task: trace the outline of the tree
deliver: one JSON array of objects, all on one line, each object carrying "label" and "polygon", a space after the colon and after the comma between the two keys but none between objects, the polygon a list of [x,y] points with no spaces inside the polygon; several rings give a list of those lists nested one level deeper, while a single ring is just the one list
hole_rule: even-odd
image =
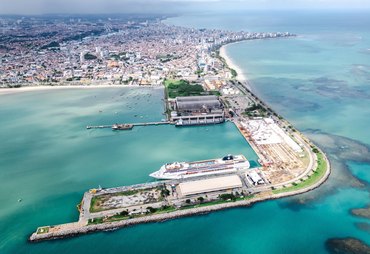
[{"label": "tree", "polygon": [[230,200],[228,199],[232,200],[235,200],[236,198],[234,194],[230,193],[227,193],[219,195],[220,199],[225,200]]},{"label": "tree", "polygon": [[119,215],[124,216],[128,216],[128,214],[129,214],[127,210],[125,210],[121,212],[120,211]]},{"label": "tree", "polygon": [[169,206],[167,205],[163,205],[162,208],[162,210],[165,210],[169,208]]},{"label": "tree", "polygon": [[150,207],[145,208],[151,213],[154,213],[158,210],[156,208]]},{"label": "tree", "polygon": [[190,199],[186,199],[185,203],[186,201],[186,204],[190,204],[191,202],[191,200]]},{"label": "tree", "polygon": [[170,192],[164,185],[161,190],[161,195],[162,197],[166,197],[170,195]]},{"label": "tree", "polygon": [[200,203],[202,203],[204,200],[205,199],[201,196],[197,198]]},{"label": "tree", "polygon": [[93,60],[97,58],[96,56],[90,53],[86,53],[84,56],[84,59],[87,60]]}]

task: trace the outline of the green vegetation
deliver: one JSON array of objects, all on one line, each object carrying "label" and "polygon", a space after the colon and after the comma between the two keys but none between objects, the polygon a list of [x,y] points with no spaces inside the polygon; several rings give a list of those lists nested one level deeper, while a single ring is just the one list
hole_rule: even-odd
[{"label": "green vegetation", "polygon": [[50,228],[51,227],[47,226],[45,227],[41,227],[37,229],[37,234],[41,234],[48,233]]},{"label": "green vegetation", "polygon": [[235,201],[236,200],[236,196],[232,193],[225,193],[227,194],[223,194],[219,195],[219,198],[225,201],[226,200],[231,200]]},{"label": "green vegetation", "polygon": [[147,207],[148,212],[150,213],[154,213],[158,210],[155,208],[151,207]]},{"label": "green vegetation", "polygon": [[100,224],[104,222],[103,219],[104,218],[96,218],[94,219],[89,219],[88,221],[88,225],[96,224]]},{"label": "green vegetation", "polygon": [[98,58],[94,55],[90,53],[86,53],[84,56],[84,59],[87,60],[94,60]]},{"label": "green vegetation", "polygon": [[[235,198],[231,200],[227,199],[223,199],[212,201],[208,201],[210,202],[205,201],[201,203],[192,205],[188,205],[180,208],[181,209],[188,209],[200,207],[215,205],[231,202],[246,200],[250,199],[254,197],[254,195],[250,195],[248,196],[242,196],[238,197],[234,196]],[[231,194],[227,194],[225,195],[229,195]],[[187,201],[186,203],[188,204]]]},{"label": "green vegetation", "polygon": [[198,84],[191,85],[188,81],[184,80],[165,80],[165,87],[169,98],[174,98],[180,96],[190,96],[201,95],[205,93],[205,92],[202,86]]},{"label": "green vegetation", "polygon": [[51,42],[48,44],[41,47],[40,49],[44,49],[55,48],[59,48],[60,46],[60,44],[58,42],[54,41],[52,42]]},{"label": "green vegetation", "polygon": [[232,75],[232,79],[233,78],[237,77],[237,73],[236,70],[230,68],[230,71]]},{"label": "green vegetation", "polygon": [[80,203],[76,205],[77,210],[80,211],[81,211],[82,204],[82,200]]},{"label": "green vegetation", "polygon": [[317,153],[317,167],[312,175],[307,178],[309,179],[303,180],[303,179],[298,183],[293,183],[293,185],[289,187],[285,187],[281,189],[276,189],[271,191],[275,194],[286,192],[294,191],[300,189],[310,186],[319,181],[324,175],[327,169],[327,164],[322,153]]},{"label": "green vegetation", "polygon": [[315,147],[314,148],[313,146],[312,151],[317,154],[319,153],[319,150]]},{"label": "green vegetation", "polygon": [[168,62],[175,59],[178,59],[178,56],[170,54],[165,54],[167,55],[161,54],[160,54],[156,56],[156,59],[161,61],[163,63]]},{"label": "green vegetation", "polygon": [[[142,190],[138,190],[136,189],[134,190],[130,190],[122,192],[115,193],[111,196],[130,196],[138,193]],[[144,191],[143,189],[142,191]]]},{"label": "green vegetation", "polygon": [[161,195],[162,197],[166,197],[170,195],[170,191],[166,188],[163,188],[161,191]]},{"label": "green vegetation", "polygon": [[187,96],[208,95],[213,95],[220,96],[221,94],[220,92],[216,90],[212,91],[205,91],[203,87],[201,85],[197,84],[190,84],[188,81],[184,80],[170,80],[168,79],[164,81],[164,83],[167,97],[170,98],[175,98],[179,96]]},{"label": "green vegetation", "polygon": [[101,223],[104,222],[111,222],[125,220],[131,218],[130,216],[126,215],[116,214],[116,215],[109,217],[102,221]]},{"label": "green vegetation", "polygon": [[[142,217],[144,216],[171,212],[179,210],[173,206],[164,205],[160,208],[148,207],[146,208],[147,212],[142,214],[129,215],[129,212],[126,210],[112,216],[106,218],[100,217],[102,218],[89,219],[88,225],[99,224],[107,222],[111,222],[124,220],[134,218]],[[221,194],[219,200],[211,201],[207,202],[204,197],[198,197],[197,200],[200,203],[190,205],[191,201],[192,200],[188,199],[184,202],[189,205],[184,206],[180,208],[180,210],[208,206],[226,203],[231,202],[246,200],[250,199],[254,197],[254,195],[247,196],[243,196],[243,193],[235,193],[235,196],[233,193],[227,194]]]},{"label": "green vegetation", "polygon": [[102,207],[101,206],[103,202],[111,197],[116,196],[129,196],[134,195],[142,191],[147,191],[147,189],[142,189],[144,190],[128,190],[126,191],[109,194],[93,196],[91,200],[90,207],[90,212],[98,212],[106,210],[108,210]]},{"label": "green vegetation", "polygon": [[90,212],[97,212],[102,211],[105,209],[99,208],[101,204],[101,198],[99,196],[95,196],[93,197],[92,197],[90,205]]},{"label": "green vegetation", "polygon": [[254,104],[247,108],[246,108],[244,113],[243,114],[250,117],[265,116],[267,111],[262,105],[258,104]]},{"label": "green vegetation", "polygon": [[204,201],[204,198],[202,197],[198,197],[197,200],[201,203],[205,202]]},{"label": "green vegetation", "polygon": [[141,217],[149,215],[164,213],[172,212],[176,210],[175,206],[170,206],[164,205],[160,208],[147,207],[147,212],[142,214],[129,215],[129,212],[125,210],[119,213],[109,217],[104,218],[102,217],[88,220],[88,225],[99,224],[107,222],[111,222],[124,220],[128,219]]}]

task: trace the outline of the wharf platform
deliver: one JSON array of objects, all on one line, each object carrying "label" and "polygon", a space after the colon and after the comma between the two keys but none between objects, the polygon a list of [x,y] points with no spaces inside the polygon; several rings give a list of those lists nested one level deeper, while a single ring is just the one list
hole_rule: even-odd
[{"label": "wharf platform", "polygon": [[[163,125],[174,124],[173,122],[167,121],[160,121],[158,122],[152,122],[134,123],[126,123],[127,125],[131,125],[135,127],[136,126],[148,126]],[[113,123],[112,125],[90,125],[86,126],[86,129],[98,129],[111,128],[113,127]],[[121,125],[120,123],[119,125]]]}]

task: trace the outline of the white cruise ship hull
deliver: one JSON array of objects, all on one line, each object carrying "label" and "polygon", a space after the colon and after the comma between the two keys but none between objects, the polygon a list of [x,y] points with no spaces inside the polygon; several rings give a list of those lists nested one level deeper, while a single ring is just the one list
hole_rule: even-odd
[{"label": "white cruise ship hull", "polygon": [[[152,177],[158,179],[170,180],[183,179],[202,176],[211,175],[234,173],[240,170],[247,169],[251,166],[249,162],[244,156],[238,156],[239,161],[222,161],[222,159],[185,163],[176,163],[184,167],[184,168],[173,169],[169,170],[166,168],[168,164],[162,166],[159,170],[154,172],[149,175]],[[239,158],[244,158],[244,160],[242,159],[240,160]],[[197,165],[195,166],[188,166],[191,165]]]}]

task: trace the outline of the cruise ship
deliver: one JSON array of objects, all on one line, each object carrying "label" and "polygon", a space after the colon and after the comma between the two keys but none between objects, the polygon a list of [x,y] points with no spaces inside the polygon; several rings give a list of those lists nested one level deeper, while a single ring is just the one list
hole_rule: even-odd
[{"label": "cruise ship", "polygon": [[239,170],[246,169],[250,167],[249,161],[242,155],[228,155],[222,158],[208,160],[189,162],[178,162],[168,163],[164,165],[157,171],[150,174],[150,176],[159,179],[166,179],[170,180],[175,179],[180,179],[200,176],[207,175],[222,174],[235,172]]}]

